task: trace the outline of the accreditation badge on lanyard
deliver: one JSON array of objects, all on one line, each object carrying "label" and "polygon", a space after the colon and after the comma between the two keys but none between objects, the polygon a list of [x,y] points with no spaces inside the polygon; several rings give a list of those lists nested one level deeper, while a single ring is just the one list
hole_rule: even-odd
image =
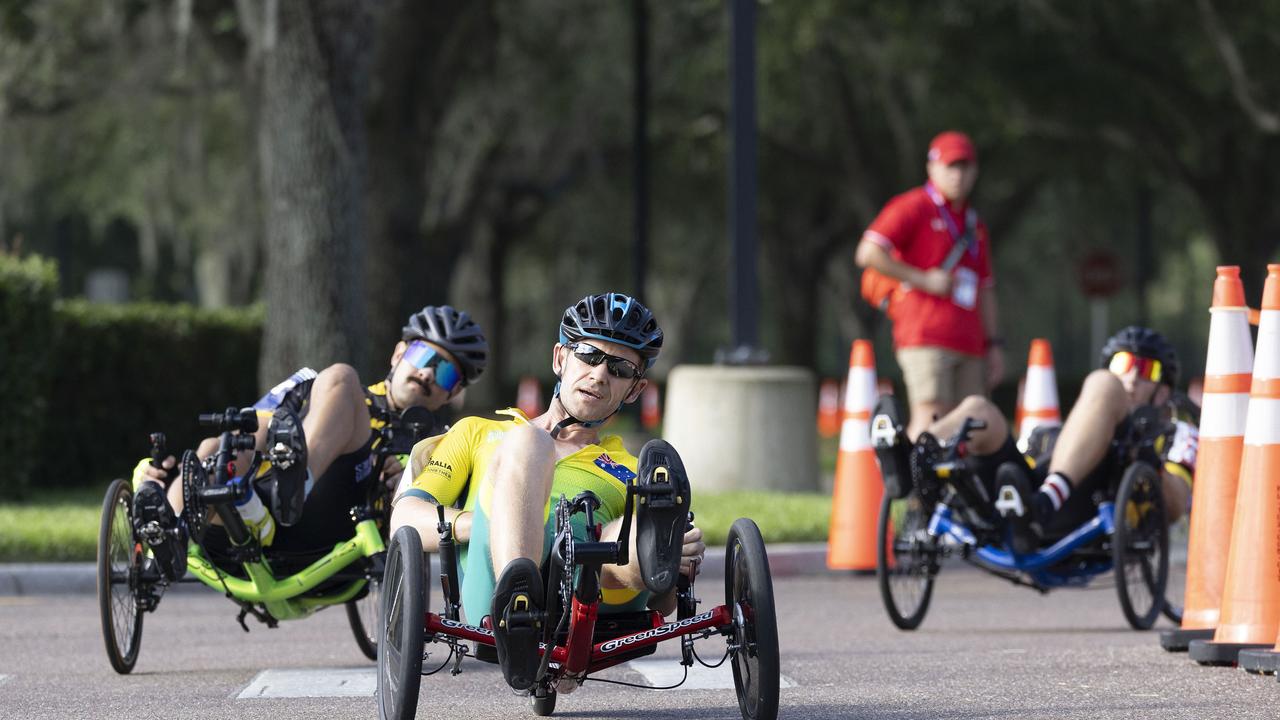
[{"label": "accreditation badge on lanyard", "polygon": [[926,183],[925,189],[946,226],[954,246],[940,267],[953,272],[952,294],[951,299],[955,305],[967,311],[973,310],[977,303],[978,277],[975,271],[966,267],[958,266],[959,260],[966,250],[976,256],[977,252],[976,234],[976,214],[972,207],[966,210],[966,225],[963,235],[945,205],[945,201],[931,183]]}]

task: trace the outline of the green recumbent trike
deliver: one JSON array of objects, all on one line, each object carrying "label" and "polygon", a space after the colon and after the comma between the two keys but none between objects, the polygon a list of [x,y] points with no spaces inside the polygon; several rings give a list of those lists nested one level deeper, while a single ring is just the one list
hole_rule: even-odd
[{"label": "green recumbent trike", "polygon": [[[379,478],[387,457],[407,453],[418,439],[436,425],[433,416],[419,407],[399,415],[377,409],[385,423],[371,451],[371,468],[363,501],[350,509],[355,535],[329,549],[306,554],[264,548],[234,506],[249,494],[244,482],[236,482],[235,454],[253,450],[258,418],[254,408],[228,408],[224,413],[200,414],[200,425],[221,434],[217,452],[202,462],[192,450],[184,451],[178,466],[184,504],[180,517],[188,538],[186,575],[173,583],[205,583],[241,607],[237,620],[247,633],[246,617],[252,616],[272,628],[280,621],[304,618],[325,607],[344,604],[357,642],[365,656],[375,661],[391,491]],[[144,615],[155,610],[171,582],[163,577],[133,519],[133,488],[130,480],[116,479],[105,495],[98,546],[97,591],[106,652],[113,668],[123,674],[131,672],[138,658]],[[217,516],[226,534],[220,548],[209,547],[210,516]],[[166,454],[163,434],[152,433],[151,457],[157,467]],[[267,457],[255,450],[243,477],[256,478]]]}]

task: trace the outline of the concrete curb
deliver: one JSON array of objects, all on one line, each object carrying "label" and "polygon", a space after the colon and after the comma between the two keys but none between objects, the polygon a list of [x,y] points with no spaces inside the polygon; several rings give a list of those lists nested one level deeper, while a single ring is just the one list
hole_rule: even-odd
[{"label": "concrete curb", "polygon": [[[0,565],[0,596],[60,595],[65,594],[96,594],[96,563],[14,563]],[[827,543],[778,543],[767,547],[773,577],[790,577],[827,574],[826,560]],[[725,551],[723,547],[708,548],[700,579],[722,578],[724,574]],[[170,591],[185,587],[177,584]]]}]

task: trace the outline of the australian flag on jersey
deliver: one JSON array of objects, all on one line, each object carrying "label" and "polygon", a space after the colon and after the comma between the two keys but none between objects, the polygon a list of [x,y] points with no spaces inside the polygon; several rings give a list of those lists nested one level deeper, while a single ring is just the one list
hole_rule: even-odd
[{"label": "australian flag on jersey", "polygon": [[637,476],[636,474],[623,464],[615,461],[606,453],[602,453],[593,461],[597,466],[610,475],[624,483],[628,483]]}]

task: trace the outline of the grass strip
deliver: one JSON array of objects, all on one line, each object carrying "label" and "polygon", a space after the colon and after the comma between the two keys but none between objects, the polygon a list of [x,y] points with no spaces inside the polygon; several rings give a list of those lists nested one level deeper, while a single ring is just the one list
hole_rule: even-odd
[{"label": "grass strip", "polygon": [[[87,488],[34,494],[32,499],[18,503],[0,503],[0,562],[91,561],[95,559],[104,489]],[[723,546],[732,522],[740,517],[749,517],[759,525],[767,543],[826,541],[831,505],[830,496],[816,493],[789,493],[758,491],[736,491],[718,493],[695,493],[692,505],[698,526],[704,530],[705,541],[709,547]]]}]

